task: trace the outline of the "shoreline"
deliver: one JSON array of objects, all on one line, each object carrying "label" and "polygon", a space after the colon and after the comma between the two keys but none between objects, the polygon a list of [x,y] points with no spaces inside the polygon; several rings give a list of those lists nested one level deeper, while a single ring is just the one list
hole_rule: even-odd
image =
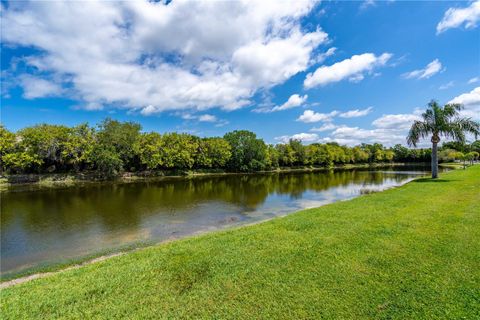
[{"label": "shoreline", "polygon": [[[222,169],[202,170],[165,170],[134,172],[126,172],[109,179],[92,172],[78,173],[24,174],[17,174],[0,176],[0,192],[26,188],[37,188],[42,189],[70,187],[109,183],[128,183],[146,181],[159,181],[173,179],[188,179],[202,177],[266,174],[302,172],[312,172],[334,170],[340,170],[363,169],[388,167],[397,166],[424,166],[428,164],[420,163],[380,163],[352,164],[329,167],[318,167],[314,166],[306,167],[288,167],[278,168],[274,170],[267,170],[251,172],[229,172]],[[439,164],[444,165],[448,166],[448,164]]]},{"label": "shoreline", "polygon": [[[296,213],[306,210],[318,208],[340,202],[350,201],[360,197],[370,195],[368,194],[363,194],[354,197],[329,203],[316,207],[289,212],[284,215],[269,218],[262,220],[239,225],[233,225],[214,230],[201,230],[193,233],[156,242],[142,242],[134,243],[118,248],[113,248],[92,254],[70,259],[70,262],[64,262],[52,263],[49,265],[26,268],[22,270],[10,272],[5,275],[0,276],[0,289],[8,288],[15,285],[27,282],[32,280],[46,277],[92,264],[119,256],[150,248],[164,245],[176,241],[190,239],[204,235],[240,229],[268,222],[272,220],[281,219]],[[413,181],[426,178],[422,176],[417,178],[408,179],[403,183],[374,193],[381,193],[388,190],[401,188]]]}]

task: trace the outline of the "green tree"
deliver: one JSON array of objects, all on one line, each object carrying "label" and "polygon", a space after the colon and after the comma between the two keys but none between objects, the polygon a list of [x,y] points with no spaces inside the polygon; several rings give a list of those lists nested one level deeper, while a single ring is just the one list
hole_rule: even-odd
[{"label": "green tree", "polygon": [[375,149],[374,156],[374,162],[380,162],[384,160],[384,151],[381,149],[377,149],[376,151]]},{"label": "green tree", "polygon": [[473,142],[470,146],[471,151],[474,151],[480,153],[480,140],[477,140]]},{"label": "green tree", "polygon": [[279,164],[281,166],[292,166],[297,160],[296,156],[295,151],[290,144],[278,144],[277,143],[276,148],[278,154]]},{"label": "green tree", "polygon": [[369,158],[369,154],[363,149],[357,146],[352,149],[354,161],[356,163],[363,163],[368,162]]},{"label": "green tree", "polygon": [[171,168],[188,169],[192,168],[195,162],[195,158],[198,148],[198,144],[197,140],[191,135],[183,133],[167,133],[162,136],[163,144],[162,157],[163,155],[163,166],[167,168]]},{"label": "green tree", "polygon": [[140,136],[141,126],[140,124],[133,122],[121,122],[108,118],[100,123],[97,135],[97,141],[100,146],[109,149],[108,153],[117,153],[115,158],[119,158],[122,162],[122,167],[127,170],[134,169],[138,166],[138,162],[136,158],[135,147]]},{"label": "green tree", "polygon": [[448,141],[443,143],[441,149],[452,149],[465,153],[470,151],[471,146],[469,145],[464,141]]},{"label": "green tree", "polygon": [[150,170],[160,168],[164,166],[165,162],[164,163],[165,157],[163,149],[164,149],[164,142],[161,135],[155,132],[152,132],[141,134],[136,143],[134,147],[136,153],[139,157],[140,163]]},{"label": "green tree", "polygon": [[333,167],[334,163],[334,158],[333,153],[330,149],[332,145],[324,144],[319,144],[318,147],[318,154],[316,157],[316,164],[322,165],[328,167]]},{"label": "green tree", "polygon": [[480,152],[475,151],[471,151],[473,152],[470,152],[473,157],[474,162],[475,161],[478,160],[480,156]]},{"label": "green tree", "polygon": [[58,171],[66,169],[66,164],[65,151],[67,142],[70,138],[72,129],[66,126],[60,125],[42,124],[22,129],[18,132],[19,140],[19,147],[29,156],[19,157],[23,159],[34,158],[40,160],[41,162],[36,161],[37,166],[43,164],[42,168],[37,168],[40,170],[45,169],[50,172]]},{"label": "green tree", "polygon": [[2,172],[6,169],[4,161],[4,157],[8,154],[12,154],[15,150],[15,146],[16,140],[15,134],[9,131],[2,125],[0,125],[0,172]]},{"label": "green tree", "polygon": [[20,146],[17,142],[17,138],[15,134],[7,130],[4,126],[0,125],[0,172],[5,172],[22,173],[42,164],[42,162],[38,155],[27,151],[24,147]]},{"label": "green tree", "polygon": [[89,127],[87,123],[72,127],[67,138],[64,142],[61,152],[61,158],[67,165],[72,166],[75,171],[79,171],[83,169],[87,166],[93,164],[92,157],[92,153],[96,142],[95,139],[95,132],[94,128]]},{"label": "green tree", "polygon": [[400,144],[396,144],[393,148],[394,156],[395,161],[400,161],[404,162],[409,160],[409,149],[405,147]]},{"label": "green tree", "polygon": [[293,164],[296,165],[303,165],[307,164],[306,152],[305,147],[302,143],[301,140],[291,139],[289,141],[289,145],[293,151],[294,155],[294,160]]},{"label": "green tree", "polygon": [[432,100],[428,105],[427,109],[422,115],[422,121],[416,120],[411,127],[407,137],[407,144],[415,146],[421,138],[425,138],[430,137],[432,144],[431,165],[432,171],[432,178],[438,178],[438,144],[442,136],[448,138],[461,142],[465,142],[465,133],[467,132],[477,136],[480,132],[480,124],[468,118],[462,118],[459,112],[463,108],[461,104],[448,104],[442,107],[436,101]]},{"label": "green tree", "polygon": [[224,135],[224,139],[229,143],[232,149],[232,155],[227,164],[228,168],[235,171],[248,171],[263,170],[266,165],[266,146],[263,140],[257,138],[255,133],[245,130],[235,130],[237,131],[230,132]]},{"label": "green tree", "polygon": [[475,151],[471,151],[473,152],[470,152],[465,155],[466,159],[466,160],[470,161],[470,164],[473,165],[473,162],[478,159],[479,155],[479,153]]},{"label": "green tree", "polygon": [[458,153],[458,151],[453,149],[444,149],[440,151],[439,150],[438,157],[439,162],[451,162],[457,159]]},{"label": "green tree", "polygon": [[267,145],[266,152],[266,167],[270,169],[274,169],[279,167],[279,153],[275,146],[271,145]]},{"label": "green tree", "polygon": [[96,144],[93,149],[91,155],[91,160],[95,163],[95,167],[103,176],[108,177],[112,177],[120,173],[123,169],[123,161],[121,160],[119,155],[113,147],[108,147],[104,145]]},{"label": "green tree", "polygon": [[395,155],[393,150],[385,150],[383,154],[383,160],[389,162],[393,161]]},{"label": "green tree", "polygon": [[204,168],[224,168],[229,160],[232,154],[230,145],[225,139],[218,137],[208,138],[198,139],[198,149],[196,154],[195,163],[197,167]]}]

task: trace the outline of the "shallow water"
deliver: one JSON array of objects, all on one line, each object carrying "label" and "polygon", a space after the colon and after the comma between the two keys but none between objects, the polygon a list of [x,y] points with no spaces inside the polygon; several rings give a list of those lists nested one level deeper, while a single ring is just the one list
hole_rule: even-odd
[{"label": "shallow water", "polygon": [[255,222],[286,214],[301,209],[317,206],[400,185],[427,172],[425,167],[393,167],[388,169],[319,171],[304,173],[281,173],[199,177],[188,179],[170,179],[159,181],[122,184],[104,184],[32,191],[11,191],[1,193],[1,272],[5,274],[40,265],[59,262],[140,242],[156,242],[200,232]]}]

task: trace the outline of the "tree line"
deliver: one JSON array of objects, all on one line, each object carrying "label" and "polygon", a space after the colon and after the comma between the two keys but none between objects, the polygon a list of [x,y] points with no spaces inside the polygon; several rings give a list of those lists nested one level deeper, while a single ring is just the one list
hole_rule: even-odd
[{"label": "tree line", "polygon": [[35,173],[96,172],[105,176],[113,176],[123,172],[136,172],[148,170],[185,170],[218,169],[234,172],[248,172],[275,169],[281,167],[317,166],[330,167],[337,165],[392,162],[425,162],[430,160],[430,149],[409,149],[400,145],[388,149],[381,144],[363,144],[353,147],[344,146],[334,143],[304,145],[298,140],[291,140],[287,143],[267,144],[254,133],[246,130],[238,130],[227,133],[222,137],[210,137],[204,138],[185,133],[171,133],[143,132],[140,124],[133,122],[122,122],[107,118],[95,127],[84,124],[72,126],[42,124],[24,128],[14,133],[0,125],[0,166],[3,173]]}]

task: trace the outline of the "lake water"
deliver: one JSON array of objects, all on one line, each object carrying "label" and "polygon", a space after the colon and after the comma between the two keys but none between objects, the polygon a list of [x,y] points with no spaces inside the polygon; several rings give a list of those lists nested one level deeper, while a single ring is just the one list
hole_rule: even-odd
[{"label": "lake water", "polygon": [[377,169],[321,171],[302,173],[280,173],[198,177],[187,179],[165,179],[160,181],[140,182],[119,184],[111,183],[55,189],[20,191],[15,189],[1,193],[1,270],[3,274],[50,263],[55,263],[133,244],[144,242],[151,243],[196,233],[255,222],[283,215],[301,209],[319,206],[336,201],[353,198],[359,195],[400,185],[414,178],[427,173],[426,167],[397,167]]}]

